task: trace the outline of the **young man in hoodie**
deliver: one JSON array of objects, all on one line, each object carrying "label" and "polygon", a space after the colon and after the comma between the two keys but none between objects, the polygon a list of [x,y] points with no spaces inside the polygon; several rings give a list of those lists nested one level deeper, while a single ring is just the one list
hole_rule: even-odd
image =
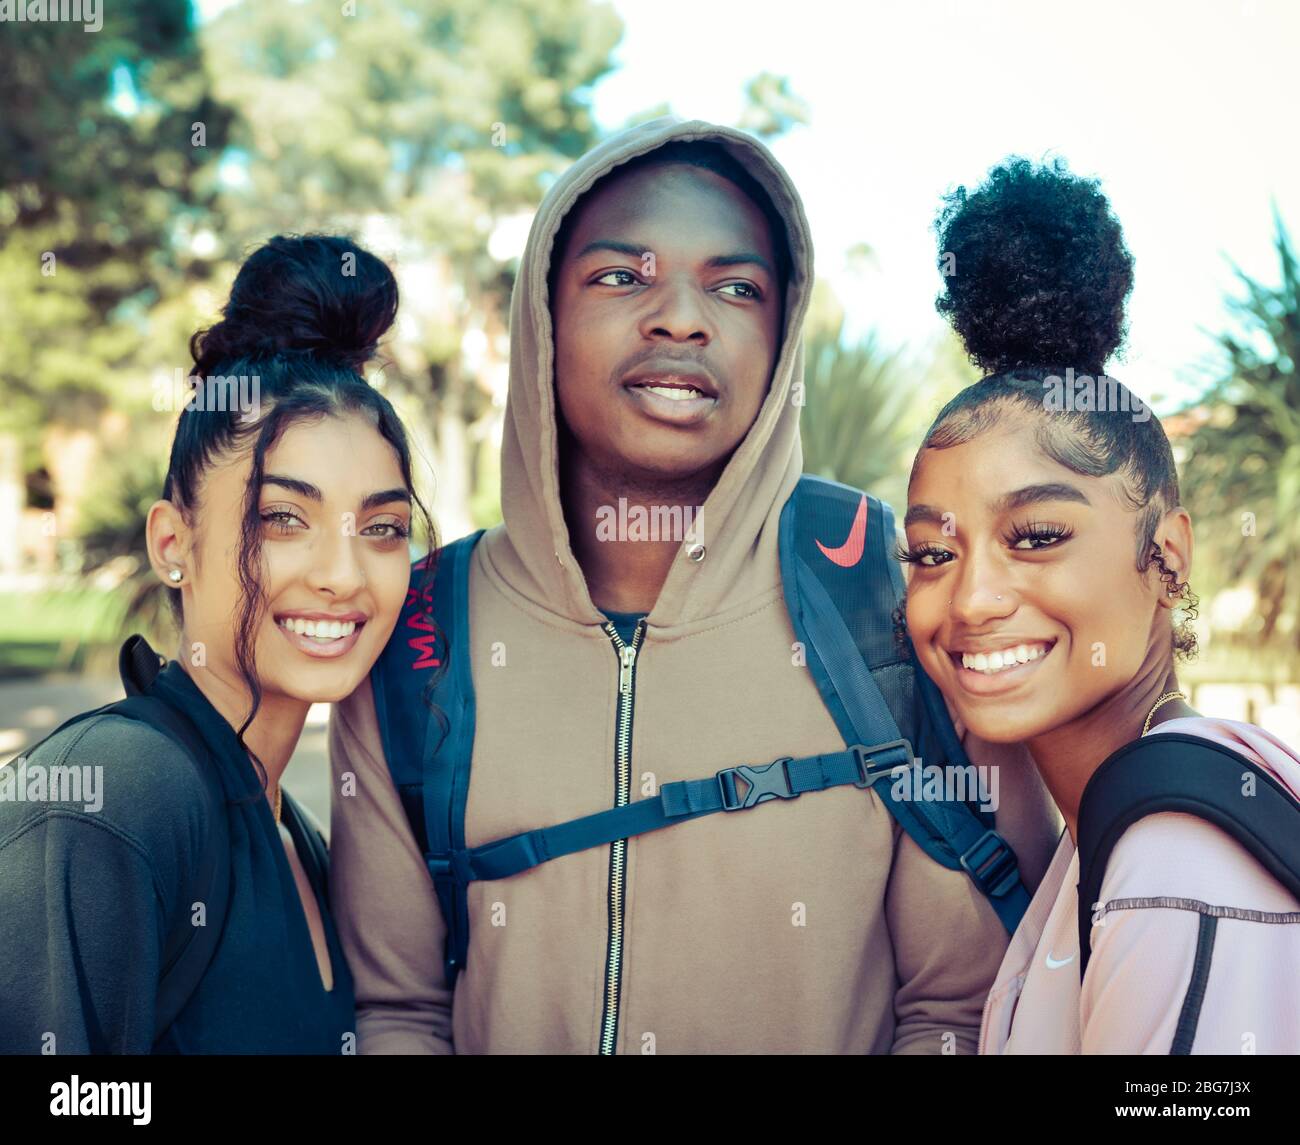
[{"label": "young man in hoodie", "polygon": [[[787,175],[761,143],[733,129],[663,118],[618,135],[579,160],[549,192],[533,224],[512,299],[510,384],[502,458],[503,525],[486,532],[471,556],[468,625],[477,717],[465,827],[468,846],[587,815],[735,764],[842,750],[843,740],[797,655],[778,570],[777,520],[803,469],[794,388],[803,366],[799,334],[812,286],[812,248],[801,203]],[[329,741],[337,788],[332,821],[332,898],[356,987],[362,1052],[685,1053],[733,1052],[972,1053],[986,994],[1009,937],[968,875],[936,864],[904,833],[874,791],[845,786],[733,815],[713,815],[562,857],[508,879],[469,883],[470,945],[467,965],[450,989],[443,972],[444,923],[432,882],[385,763],[369,684],[334,710]],[[999,823],[1032,890],[1058,833],[1027,759],[1004,758]]]}]

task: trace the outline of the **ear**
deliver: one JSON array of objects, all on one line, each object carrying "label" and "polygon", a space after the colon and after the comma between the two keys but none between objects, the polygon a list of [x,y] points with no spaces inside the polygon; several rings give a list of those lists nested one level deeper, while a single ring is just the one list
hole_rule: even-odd
[{"label": "ear", "polygon": [[[1185,508],[1180,506],[1166,513],[1157,527],[1153,540],[1162,548],[1166,566],[1175,573],[1178,584],[1186,582],[1190,579],[1193,553],[1193,532],[1190,517]],[[1162,587],[1158,601],[1162,606],[1172,609],[1179,603],[1179,595],[1171,595],[1161,581]]]},{"label": "ear", "polygon": [[158,577],[169,587],[175,588],[180,586],[168,578],[169,570],[178,569],[184,574],[183,582],[189,579],[191,574],[190,553],[192,533],[178,507],[168,500],[160,500],[153,503],[147,514],[146,537],[150,563]]}]

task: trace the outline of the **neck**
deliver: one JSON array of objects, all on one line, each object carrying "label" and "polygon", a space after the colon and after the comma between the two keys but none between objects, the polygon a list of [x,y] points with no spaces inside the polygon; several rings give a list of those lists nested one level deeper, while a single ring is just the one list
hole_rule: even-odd
[{"label": "neck", "polygon": [[[1072,839],[1076,841],[1079,804],[1089,779],[1105,759],[1120,747],[1140,737],[1148,714],[1161,695],[1180,689],[1167,646],[1168,632],[1149,643],[1146,657],[1137,675],[1125,686],[1076,719],[1030,739],[1026,744],[1046,785],[1061,812]],[[1152,726],[1165,720],[1198,714],[1185,701],[1175,700],[1164,703],[1152,718]]]},{"label": "neck", "polygon": [[[277,693],[264,692],[257,715],[244,733],[243,742],[261,762],[267,776],[267,795],[273,806],[280,781],[300,738],[310,706],[309,702]],[[237,731],[247,717],[251,704],[251,696],[241,677],[236,672],[229,676],[223,671],[211,667],[191,668],[184,654],[191,642],[183,635],[177,658],[189,677],[221,716]]]},{"label": "neck", "polygon": [[561,492],[573,550],[584,575],[593,603],[603,611],[647,613],[653,608],[674,561],[682,558],[687,526],[695,521],[719,474],[713,470],[679,479],[640,478],[601,471],[571,447],[561,467]]}]

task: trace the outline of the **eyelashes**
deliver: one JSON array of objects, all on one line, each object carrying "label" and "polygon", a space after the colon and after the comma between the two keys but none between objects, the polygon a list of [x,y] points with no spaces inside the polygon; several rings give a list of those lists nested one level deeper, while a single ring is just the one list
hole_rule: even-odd
[{"label": "eyelashes", "polygon": [[[299,515],[287,510],[274,510],[260,514],[262,519],[277,535],[286,536],[304,531],[307,527]],[[371,535],[382,541],[397,541],[409,538],[411,530],[400,522],[378,522],[363,529],[361,535]],[[381,534],[371,534],[372,529],[385,529],[391,531]],[[290,522],[297,522],[301,528],[295,526]]]},{"label": "eyelashes", "polygon": [[395,522],[379,522],[375,525],[367,528],[385,528],[393,530],[393,531],[380,539],[389,539],[396,540],[409,538],[410,530],[399,523]]},{"label": "eyelashes", "polygon": [[926,567],[934,567],[939,564],[948,562],[941,560],[935,560],[927,561],[926,558],[939,558],[946,557],[951,558],[953,554],[948,550],[937,546],[924,543],[910,548],[896,542],[893,553],[894,558],[904,563]]},{"label": "eyelashes", "polygon": [[[646,285],[635,271],[624,269],[614,269],[602,273],[593,278],[590,284],[624,288],[636,285]],[[766,297],[764,291],[752,282],[744,281],[726,282],[714,290],[719,293],[736,288],[742,289],[746,293],[730,294],[729,297],[751,301],[761,301]],[[603,280],[624,275],[629,281],[610,283]]]},{"label": "eyelashes", "polygon": [[[1008,548],[1018,552],[1037,551],[1056,546],[1073,536],[1074,530],[1063,523],[1030,521],[1023,524],[1014,524],[1003,539]],[[923,542],[911,547],[896,542],[893,551],[894,558],[903,563],[930,568],[951,562],[955,557],[951,550],[930,542]]]},{"label": "eyelashes", "polygon": [[289,535],[299,530],[289,524],[295,521],[303,525],[301,519],[296,514],[283,510],[276,510],[262,514],[261,519],[272,527],[273,531],[281,535]]},{"label": "eyelashes", "polygon": [[1032,521],[1022,525],[1014,525],[1007,539],[1011,547],[1017,547],[1021,541],[1029,540],[1043,543],[1029,546],[1031,551],[1051,546],[1073,535],[1073,530],[1063,524],[1051,522],[1038,522]]}]

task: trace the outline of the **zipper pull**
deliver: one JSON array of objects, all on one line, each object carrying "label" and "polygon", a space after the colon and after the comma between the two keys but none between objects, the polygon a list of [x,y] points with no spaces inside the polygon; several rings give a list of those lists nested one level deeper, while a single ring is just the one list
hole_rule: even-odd
[{"label": "zipper pull", "polygon": [[632,675],[638,649],[633,645],[625,645],[620,651],[620,665],[619,688],[620,694],[626,695],[631,691]]}]

